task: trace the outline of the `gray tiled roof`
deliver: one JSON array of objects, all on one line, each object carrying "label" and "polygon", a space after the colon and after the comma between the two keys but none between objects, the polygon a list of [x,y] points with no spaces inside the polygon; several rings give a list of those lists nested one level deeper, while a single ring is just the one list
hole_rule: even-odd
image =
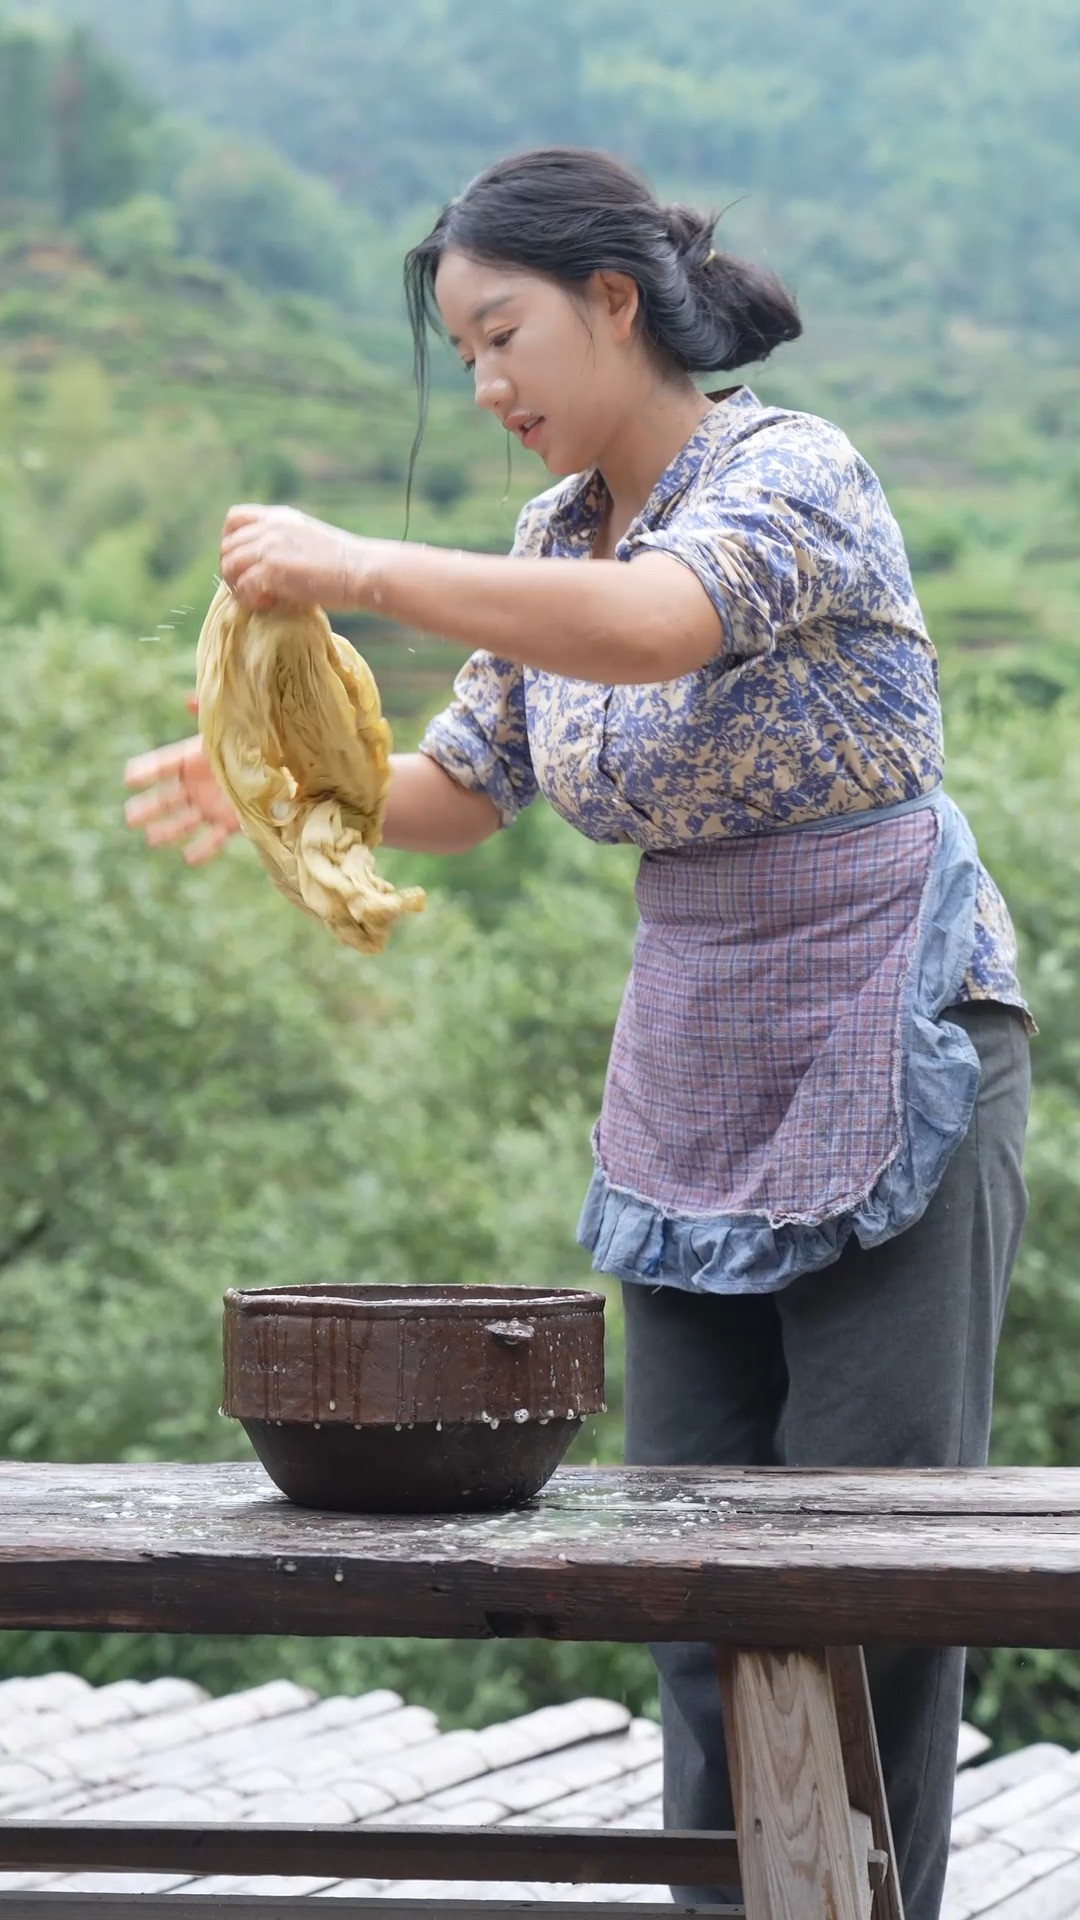
[{"label": "gray tiled roof", "polygon": [[[285,1680],[216,1699],[179,1678],[92,1687],[75,1675],[56,1674],[0,1682],[0,1818],[260,1822],[658,1827],[661,1823],[660,1731],[609,1700],[585,1699],[475,1731],[441,1732],[433,1714],[384,1690],[353,1698],[324,1698]],[[1047,1744],[979,1763],[987,1744],[982,1734],[963,1729],[948,1887],[942,1920],[1080,1920],[1080,1756]],[[665,1895],[652,1887],[552,1888],[521,1884],[201,1878],[159,1875],[21,1875],[0,1875],[0,1893],[33,1887],[90,1891],[215,1891],[465,1897],[548,1897],[654,1903]]]}]

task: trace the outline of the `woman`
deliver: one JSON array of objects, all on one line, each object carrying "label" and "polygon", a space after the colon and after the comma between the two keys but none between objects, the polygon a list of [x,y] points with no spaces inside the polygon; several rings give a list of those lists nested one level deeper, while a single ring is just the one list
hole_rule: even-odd
[{"label": "woman", "polygon": [[[640,926],[594,1141],[597,1163],[578,1231],[596,1266],[625,1282],[627,1459],[637,1463],[926,1466],[985,1462],[995,1346],[1025,1204],[1020,1168],[1028,1089],[1027,1036],[1008,916],[958,811],[944,796],[937,676],[900,536],[875,476],[835,426],[762,403],[742,384],[706,397],[691,375],[757,361],[801,330],[792,301],[773,278],[714,249],[711,219],[659,204],[641,182],[600,152],[544,149],[489,167],[448,207],[405,265],[424,417],[426,322],[441,324],[475,383],[475,399],[538,456],[557,482],[524,507],[509,559],[355,537],[282,507],[234,507],[224,524],[221,573],[251,605],[284,598],[366,610],[475,648],[417,754],[394,757],[384,836],[389,846],[447,852],[471,848],[511,821],[539,792],[591,839],[638,844]],[[963,1665],[961,1651],[877,1649],[869,1666],[908,1920],[937,1916],[947,1852]],[[733,1817],[709,1650],[682,1645],[654,1649],[661,1677],[669,1825],[728,1828]],[[203,829],[187,857],[208,858],[233,826],[194,740],[135,762],[128,816],[157,845]],[[726,1890],[674,1890],[688,1905]]]}]

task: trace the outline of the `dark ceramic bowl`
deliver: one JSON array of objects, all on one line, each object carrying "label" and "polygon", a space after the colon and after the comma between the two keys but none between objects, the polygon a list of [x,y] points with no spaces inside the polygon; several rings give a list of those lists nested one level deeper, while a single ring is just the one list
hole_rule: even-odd
[{"label": "dark ceramic bowl", "polygon": [[239,1419],[270,1476],[287,1497],[302,1506],[363,1512],[467,1511],[523,1504],[551,1477],[585,1416],[603,1410],[603,1295],[577,1290],[451,1286],[317,1286],[232,1290],[225,1294],[223,1412]]}]

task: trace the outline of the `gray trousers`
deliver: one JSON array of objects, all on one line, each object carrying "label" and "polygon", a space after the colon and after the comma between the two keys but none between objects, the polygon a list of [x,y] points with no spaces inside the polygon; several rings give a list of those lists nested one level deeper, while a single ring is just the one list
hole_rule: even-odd
[{"label": "gray trousers", "polygon": [[[987,1459],[995,1350],[1026,1207],[1021,1165],[1030,1084],[1027,1036],[1019,1018],[997,1005],[949,1009],[947,1017],[964,1027],[979,1053],[981,1077],[975,1114],[924,1216],[903,1234],[866,1252],[852,1239],[835,1264],[763,1297],[700,1295],[637,1283],[624,1285],[626,1344],[626,1460],[632,1464],[769,1465],[844,1467],[978,1466]],[[962,1649],[867,1647],[869,1680],[907,1920],[938,1920],[947,1859],[965,1657]],[[713,1657],[706,1645],[671,1643],[651,1648],[659,1670],[664,1749],[665,1825],[691,1829],[731,1829],[733,1816]],[[740,1898],[736,1888],[672,1888],[676,1900],[691,1906]]]}]

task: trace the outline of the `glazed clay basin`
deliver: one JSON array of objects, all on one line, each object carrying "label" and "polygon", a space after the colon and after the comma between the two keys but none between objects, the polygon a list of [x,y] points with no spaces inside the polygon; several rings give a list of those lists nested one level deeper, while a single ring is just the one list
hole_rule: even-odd
[{"label": "glazed clay basin", "polygon": [[288,1499],[307,1507],[365,1512],[465,1511],[517,1505],[528,1501],[552,1475],[585,1417],[603,1409],[603,1295],[576,1290],[423,1285],[383,1286],[314,1286],[230,1290],[224,1295],[222,1412],[240,1420],[266,1470]]}]

